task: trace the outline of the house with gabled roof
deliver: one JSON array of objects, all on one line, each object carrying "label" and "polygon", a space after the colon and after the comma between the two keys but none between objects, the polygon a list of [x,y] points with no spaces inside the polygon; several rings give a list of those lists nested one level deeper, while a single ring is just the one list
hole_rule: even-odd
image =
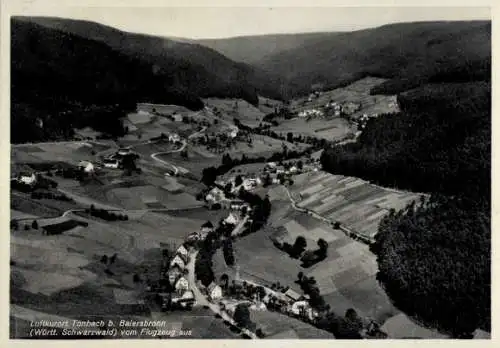
[{"label": "house with gabled roof", "polygon": [[184,260],[187,260],[189,253],[185,246],[183,245],[182,245],[177,249],[176,253],[180,255]]},{"label": "house with gabled roof", "polygon": [[290,288],[288,288],[284,293],[285,296],[290,300],[294,302],[296,302],[300,300],[303,296],[292,289]]},{"label": "house with gabled roof", "polygon": [[170,267],[177,266],[182,270],[185,268],[186,264],[183,258],[178,254],[177,253],[173,259],[172,259],[170,263]]},{"label": "house with gabled roof", "polygon": [[211,221],[206,221],[201,227],[201,231],[204,233],[208,233],[214,230],[214,226]]}]

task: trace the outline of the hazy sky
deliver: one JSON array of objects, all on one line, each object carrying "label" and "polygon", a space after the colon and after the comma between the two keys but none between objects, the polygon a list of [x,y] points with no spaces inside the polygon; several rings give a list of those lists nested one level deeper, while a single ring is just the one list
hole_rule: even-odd
[{"label": "hazy sky", "polygon": [[64,7],[36,6],[36,0],[35,5],[25,6],[13,14],[53,16],[91,20],[115,27],[123,30],[165,36],[171,36],[191,38],[213,38],[275,33],[288,33],[326,31],[346,31],[378,26],[389,23],[398,22],[438,20],[459,20],[490,19],[490,10],[486,7],[296,7],[143,7]]}]

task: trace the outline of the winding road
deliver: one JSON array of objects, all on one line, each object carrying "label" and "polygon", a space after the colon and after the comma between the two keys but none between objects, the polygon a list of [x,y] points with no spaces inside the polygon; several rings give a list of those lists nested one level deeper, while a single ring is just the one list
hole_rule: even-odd
[{"label": "winding road", "polygon": [[[174,171],[174,175],[178,175],[179,171],[178,167],[177,167],[171,163],[161,159],[156,156],[158,156],[167,154],[176,153],[183,151],[187,145],[187,141],[186,140],[182,140],[182,146],[179,148],[174,150],[163,152],[159,152],[151,154],[151,158],[156,161],[161,163],[162,164],[172,167]],[[187,137],[188,140],[204,132],[204,131],[208,128],[204,126],[201,130],[194,133],[193,133]]]}]

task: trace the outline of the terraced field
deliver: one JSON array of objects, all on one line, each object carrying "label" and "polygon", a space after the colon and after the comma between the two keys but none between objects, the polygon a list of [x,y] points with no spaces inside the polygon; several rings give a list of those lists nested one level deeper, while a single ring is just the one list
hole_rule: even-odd
[{"label": "terraced field", "polygon": [[295,184],[290,190],[294,198],[300,198],[296,205],[314,212],[331,221],[337,221],[346,227],[368,238],[373,238],[377,231],[378,225],[383,216],[388,213],[390,209],[400,210],[412,201],[419,200],[420,194],[391,190],[374,185],[357,178],[334,175],[319,171],[300,175],[296,177]]}]

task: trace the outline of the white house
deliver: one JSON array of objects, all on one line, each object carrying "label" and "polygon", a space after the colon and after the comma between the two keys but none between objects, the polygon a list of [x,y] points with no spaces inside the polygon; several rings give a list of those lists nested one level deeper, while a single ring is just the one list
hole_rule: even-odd
[{"label": "white house", "polygon": [[179,142],[180,140],[180,136],[178,134],[174,133],[170,134],[169,135],[169,141],[172,142]]},{"label": "white house", "polygon": [[230,132],[228,134],[229,137],[234,138],[235,138],[238,134],[239,129],[237,128],[231,128]]},{"label": "white house", "polygon": [[181,269],[184,269],[185,267],[185,263],[181,256],[180,255],[176,255],[172,260],[170,264],[170,267],[177,266]]},{"label": "white house", "polygon": [[222,298],[222,288],[218,285],[213,282],[207,287],[207,293],[210,299],[214,301],[219,299]]},{"label": "white house", "polygon": [[250,190],[256,187],[257,185],[257,180],[255,179],[245,178],[247,179],[244,179],[242,184],[245,190]]},{"label": "white house", "polygon": [[317,311],[313,309],[307,301],[298,301],[294,303],[293,303],[291,307],[289,307],[289,311],[292,313],[296,315],[305,315],[308,319],[313,320],[319,315]]},{"label": "white house", "polygon": [[266,167],[272,169],[276,168],[277,164],[274,162],[268,162],[267,164],[266,162]]},{"label": "white house", "polygon": [[19,181],[25,184],[29,185],[33,185],[36,183],[37,179],[35,174],[33,172],[32,174],[28,176],[29,175],[21,175],[18,180]]},{"label": "white house", "polygon": [[87,173],[91,173],[94,172],[95,169],[93,164],[91,162],[87,161],[81,161],[79,164],[79,168],[83,169],[83,171]]},{"label": "white house", "polygon": [[130,148],[120,148],[117,153],[119,154],[117,155],[124,156],[130,154],[131,152]]},{"label": "white house", "polygon": [[117,169],[119,166],[119,162],[116,160],[105,160],[104,163],[104,167],[113,169]]},{"label": "white house", "polygon": [[239,218],[234,214],[231,212],[228,216],[224,221],[224,223],[229,224],[235,225],[239,222]]},{"label": "white house", "polygon": [[288,172],[291,173],[296,173],[298,170],[299,169],[295,166],[293,166],[289,168]]},{"label": "white house", "polygon": [[209,191],[209,192],[205,198],[207,202],[213,202],[211,203],[218,202],[224,198],[225,197],[224,192],[220,189],[216,187]]},{"label": "white house", "polygon": [[173,117],[175,122],[182,122],[182,115],[177,113],[173,114],[172,117]]},{"label": "white house", "polygon": [[182,277],[182,276],[178,278],[175,283],[175,290],[178,292],[182,293],[189,289],[189,284],[188,280],[184,277]]}]

